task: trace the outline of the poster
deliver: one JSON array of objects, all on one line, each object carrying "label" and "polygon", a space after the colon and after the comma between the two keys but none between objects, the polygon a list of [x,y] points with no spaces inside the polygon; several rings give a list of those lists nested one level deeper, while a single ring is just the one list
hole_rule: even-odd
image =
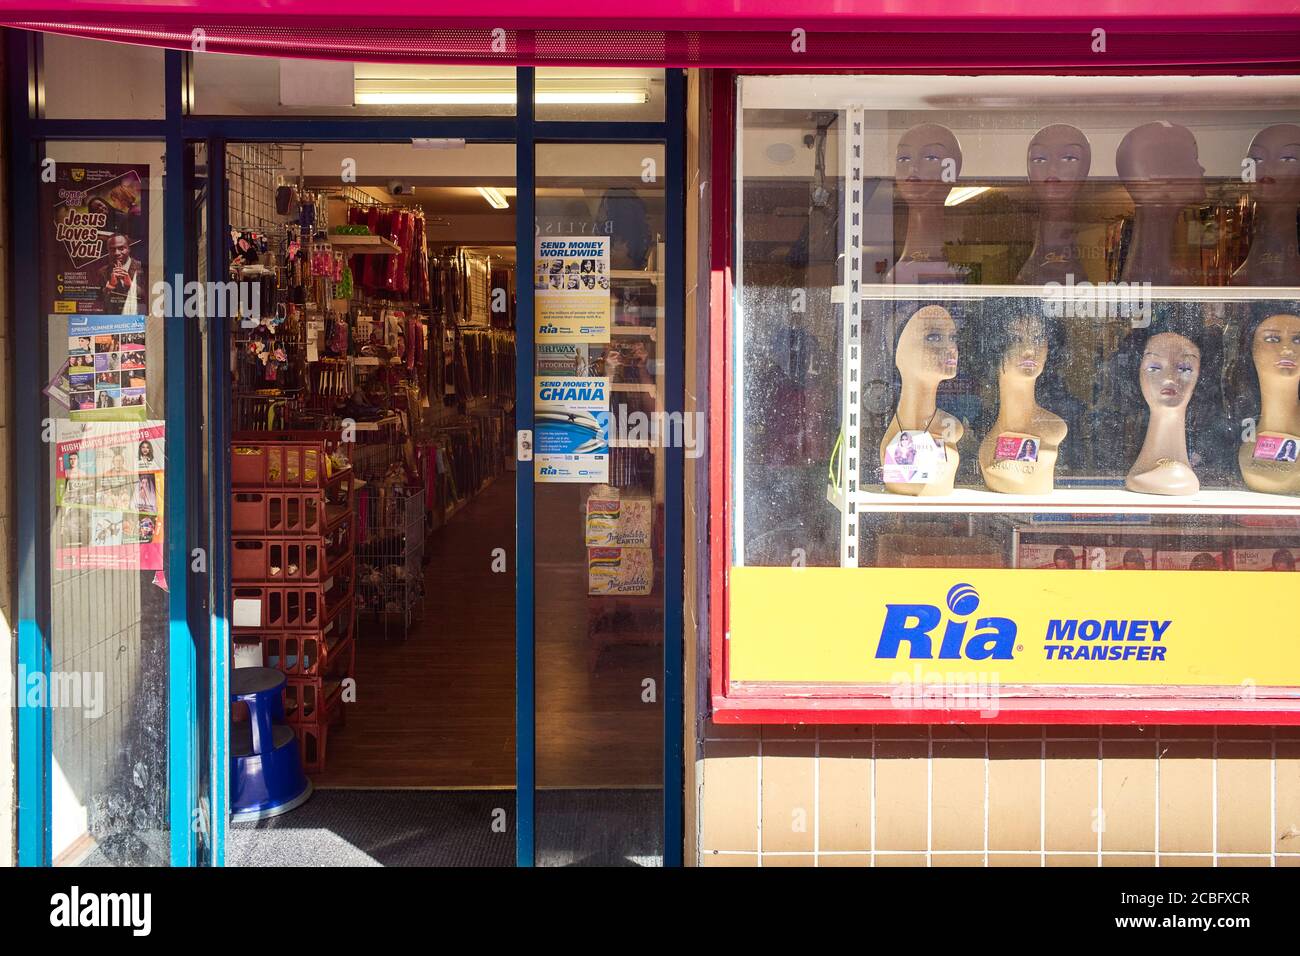
[{"label": "poster", "polygon": [[588,345],[578,343],[535,345],[535,367],[537,374],[552,376],[582,376],[592,371]]},{"label": "poster", "polygon": [[609,464],[609,380],[602,377],[590,378],[571,376],[540,376],[535,378],[534,414],[536,477],[537,482],[580,482],[603,483],[608,482]]},{"label": "poster", "polygon": [[606,237],[538,237],[535,266],[535,330],[537,343],[602,343],[610,341],[611,309],[610,240]]},{"label": "poster", "polygon": [[67,376],[66,392],[71,416],[74,420],[123,421],[143,421],[146,416],[147,361],[145,316],[76,315],[68,317]]},{"label": "poster", "polygon": [[147,421],[136,424],[109,422],[57,421],[55,490],[57,507],[55,548],[57,569],[163,570],[163,543],[165,428],[163,421]]},{"label": "poster", "polygon": [[128,315],[147,312],[149,283],[148,256],[148,165],[57,163],[54,181],[41,184],[42,300],[45,312],[57,314]]}]

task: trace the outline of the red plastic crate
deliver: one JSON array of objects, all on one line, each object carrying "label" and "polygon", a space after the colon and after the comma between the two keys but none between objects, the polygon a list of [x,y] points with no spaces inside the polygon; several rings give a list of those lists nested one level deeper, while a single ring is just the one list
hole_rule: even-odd
[{"label": "red plastic crate", "polygon": [[238,636],[242,633],[255,634],[263,630],[291,630],[320,629],[333,617],[346,599],[352,595],[353,580],[350,568],[341,568],[343,572],[313,585],[237,585],[232,587],[234,633]]},{"label": "red plastic crate", "polygon": [[293,538],[275,538],[232,536],[231,579],[233,585],[319,582],[325,576],[324,555],[320,536]]},{"label": "red plastic crate", "polygon": [[283,492],[237,491],[232,494],[231,509],[231,533],[242,535],[307,535],[321,533],[325,514],[325,504],[319,491]]},{"label": "red plastic crate", "polygon": [[339,636],[314,632],[266,632],[260,636],[264,666],[277,669],[288,676],[314,677],[332,675],[338,677],[350,676],[355,664],[355,642],[352,635],[352,616],[349,612],[337,625]]},{"label": "red plastic crate", "polygon": [[343,446],[339,432],[289,431],[285,432],[241,432],[232,436],[230,482],[233,489],[248,488],[258,490],[324,487],[347,472],[328,473],[327,458],[331,452]]},{"label": "red plastic crate", "polygon": [[341,718],[342,679],[316,676],[286,678],[285,707],[286,722],[292,725],[323,725]]},{"label": "red plastic crate", "polygon": [[349,563],[355,555],[354,539],[355,531],[355,523],[350,516],[349,519],[335,527],[323,537],[325,567],[323,573],[326,576],[335,575]]},{"label": "red plastic crate", "polygon": [[[325,767],[328,738],[331,728],[329,724],[320,725],[290,725],[298,739],[304,772],[309,773],[319,773],[324,771]],[[338,725],[342,725],[341,716]]]}]

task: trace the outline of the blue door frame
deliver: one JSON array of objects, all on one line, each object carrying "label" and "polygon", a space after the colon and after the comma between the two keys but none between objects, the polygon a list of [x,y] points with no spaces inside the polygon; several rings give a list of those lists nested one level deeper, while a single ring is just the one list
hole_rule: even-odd
[{"label": "blue door frame", "polygon": [[[685,78],[681,70],[666,71],[666,121],[647,123],[541,122],[533,114],[534,69],[517,69],[517,116],[508,118],[245,118],[197,116],[190,112],[191,57],[180,51],[165,51],[166,115],[160,120],[56,120],[42,118],[41,34],[5,31],[9,117],[11,249],[39,249],[38,172],[46,140],[164,142],[167,175],[164,190],[164,275],[195,279],[198,260],[186,243],[194,231],[192,144],[205,143],[208,167],[205,213],[209,238],[207,276],[223,274],[226,216],[223,182],[226,141],[407,142],[414,138],[437,137],[516,143],[517,269],[531,276],[534,253],[535,148],[540,143],[662,143],[667,160],[665,412],[682,412],[684,405]],[[229,663],[227,468],[229,389],[224,318],[210,318],[205,353],[201,327],[180,317],[166,318],[166,487],[186,490],[166,497],[169,615],[168,752],[171,865],[224,865],[228,800],[227,713]],[[683,448],[669,448],[666,454],[664,637],[664,864],[681,866],[683,831],[683,693],[682,688]],[[535,714],[533,470],[521,467],[516,474],[516,859],[522,867],[534,863]],[[47,366],[46,335],[33,271],[13,269],[15,364],[15,487],[48,501],[48,467],[45,455],[25,452],[42,447],[41,373]],[[25,674],[50,672],[49,538],[42,507],[15,508],[17,661]],[[18,708],[18,849],[20,866],[52,864],[51,721],[48,708]],[[517,395],[532,394],[533,283],[520,282],[517,294]],[[190,570],[204,525],[212,545],[202,574]],[[532,428],[532,402],[516,402],[517,429]],[[196,387],[205,359],[210,372],[206,397]],[[205,454],[209,486],[200,487]]]}]

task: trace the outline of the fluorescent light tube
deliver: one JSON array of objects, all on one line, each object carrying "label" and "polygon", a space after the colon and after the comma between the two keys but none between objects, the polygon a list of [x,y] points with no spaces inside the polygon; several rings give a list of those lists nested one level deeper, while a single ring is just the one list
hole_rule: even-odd
[{"label": "fluorescent light tube", "polygon": [[499,190],[494,187],[488,187],[478,186],[476,188],[479,193],[488,203],[493,209],[509,209],[508,202],[505,197]]},{"label": "fluorescent light tube", "polygon": [[[517,96],[512,89],[387,89],[377,85],[367,89],[357,89],[354,93],[355,105],[442,105],[487,106],[515,105]],[[642,105],[649,101],[646,90],[610,90],[558,89],[536,91],[535,102],[541,105]]]},{"label": "fluorescent light tube", "polygon": [[988,191],[990,187],[984,186],[966,186],[962,187],[953,187],[946,198],[944,205],[948,207],[953,207],[976,197]]}]

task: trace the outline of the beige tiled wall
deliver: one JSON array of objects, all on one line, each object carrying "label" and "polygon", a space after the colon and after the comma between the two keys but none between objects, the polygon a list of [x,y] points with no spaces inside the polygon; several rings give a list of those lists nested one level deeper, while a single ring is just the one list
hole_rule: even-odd
[{"label": "beige tiled wall", "polygon": [[696,864],[708,866],[1083,866],[1300,865],[1300,728],[893,727],[721,726],[706,721],[697,748]]}]

